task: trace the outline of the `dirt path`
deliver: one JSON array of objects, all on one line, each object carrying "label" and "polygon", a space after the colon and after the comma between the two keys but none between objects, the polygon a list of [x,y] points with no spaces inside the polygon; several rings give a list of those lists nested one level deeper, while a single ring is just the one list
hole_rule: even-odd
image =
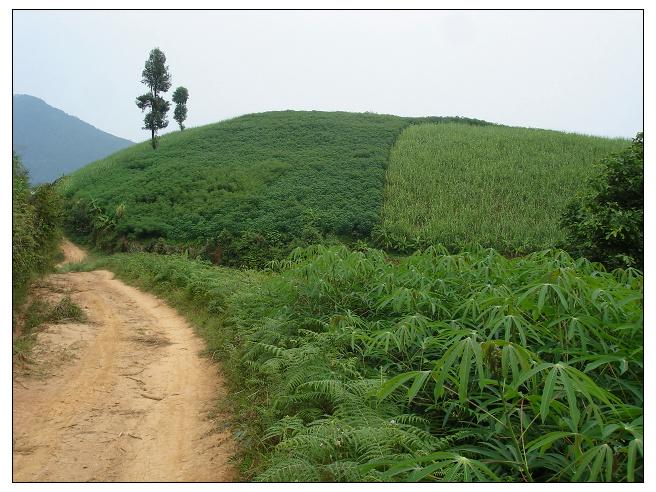
[{"label": "dirt path", "polygon": [[[94,272],[55,274],[46,279],[52,292],[69,295],[87,314],[89,322],[49,326],[40,334],[33,353],[37,361],[31,373],[15,379],[13,390],[13,477],[15,481],[229,481],[237,477],[228,460],[235,449],[229,432],[215,430],[221,416],[210,419],[217,397],[226,396],[215,365],[198,355],[204,345],[183,318],[157,298],[117,281],[109,271]],[[64,243],[67,261],[78,261],[84,258],[84,252],[71,243]]]},{"label": "dirt path", "polygon": [[64,239],[62,243],[61,248],[65,258],[58,266],[62,266],[69,263],[78,263],[84,261],[87,255],[86,252],[67,239]]}]

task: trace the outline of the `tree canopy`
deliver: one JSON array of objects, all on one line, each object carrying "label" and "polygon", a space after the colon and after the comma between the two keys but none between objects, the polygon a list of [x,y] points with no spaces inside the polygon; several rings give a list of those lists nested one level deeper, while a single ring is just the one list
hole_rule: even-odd
[{"label": "tree canopy", "polygon": [[175,90],[173,94],[172,99],[176,106],[174,110],[174,120],[180,125],[180,130],[184,130],[184,124],[183,124],[187,117],[187,106],[186,106],[189,96],[187,88],[180,86]]},{"label": "tree canopy", "polygon": [[603,263],[611,268],[632,266],[643,269],[644,205],[644,164],[643,133],[638,133],[631,146],[622,152],[610,156],[602,162],[599,173],[589,180],[587,190],[569,204],[562,218],[562,225],[568,231],[569,248],[575,253]]},{"label": "tree canopy", "polygon": [[143,111],[148,111],[144,118],[144,129],[151,130],[151,143],[153,148],[157,148],[157,131],[168,126],[168,120],[165,118],[171,105],[160,94],[167,92],[171,86],[171,77],[164,53],[158,48],[154,48],[150,53],[142,73],[142,83],[149,87],[149,92],[136,98],[136,105]]}]

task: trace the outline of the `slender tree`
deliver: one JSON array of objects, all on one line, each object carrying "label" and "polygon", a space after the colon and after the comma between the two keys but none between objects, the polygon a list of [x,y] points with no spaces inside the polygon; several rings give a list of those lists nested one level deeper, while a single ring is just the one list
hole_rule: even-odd
[{"label": "slender tree", "polygon": [[151,131],[151,143],[154,149],[157,147],[157,131],[167,127],[168,123],[166,116],[170,106],[169,102],[164,99],[160,94],[167,92],[171,86],[171,78],[164,53],[158,48],[154,48],[150,53],[142,73],[142,83],[149,87],[149,92],[136,98],[136,105],[143,111],[148,111],[144,118],[144,129]]},{"label": "slender tree", "polygon": [[185,128],[183,123],[187,117],[187,108],[186,104],[188,100],[188,91],[185,87],[181,86],[174,91],[172,98],[173,101],[176,105],[174,111],[174,119],[178,122],[181,132]]}]

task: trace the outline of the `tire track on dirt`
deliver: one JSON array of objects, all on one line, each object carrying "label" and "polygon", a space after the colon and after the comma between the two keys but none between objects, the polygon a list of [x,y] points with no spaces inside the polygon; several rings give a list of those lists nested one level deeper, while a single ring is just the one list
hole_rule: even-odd
[{"label": "tire track on dirt", "polygon": [[[74,301],[84,308],[89,321],[83,324],[49,326],[40,334],[37,343],[41,353],[58,351],[68,355],[68,362],[52,370],[46,378],[31,377],[14,384],[13,403],[13,424],[14,438],[13,469],[15,481],[229,481],[236,478],[235,469],[227,462],[234,452],[234,444],[229,431],[216,431],[217,423],[207,419],[217,399],[226,396],[216,365],[198,355],[205,345],[184,319],[159,299],[120,282],[108,271],[99,270],[91,272],[56,274],[49,276],[48,281],[69,292]],[[80,258],[78,250],[72,256],[67,250],[67,258]],[[70,243],[64,249],[78,248]]]}]

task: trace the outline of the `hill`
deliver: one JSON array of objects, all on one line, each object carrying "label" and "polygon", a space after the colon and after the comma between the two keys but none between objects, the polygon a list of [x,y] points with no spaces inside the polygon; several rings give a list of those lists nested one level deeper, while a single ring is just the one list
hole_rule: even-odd
[{"label": "hill", "polygon": [[41,99],[27,95],[13,95],[13,150],[20,155],[23,165],[29,170],[31,184],[38,184],[52,181],[87,164],[133,144],[131,141],[106,133],[79,119],[49,105]]},{"label": "hill", "polygon": [[439,242],[447,246],[457,248],[471,241],[509,253],[551,248],[565,238],[558,224],[565,205],[581,187],[582,183],[593,171],[594,165],[606,156],[626,148],[630,141],[623,139],[612,139],[544,130],[497,126],[473,127],[459,124],[428,124],[407,127],[397,140],[391,152],[387,176],[380,240],[388,247],[402,250]]},{"label": "hill", "polygon": [[62,187],[78,209],[72,233],[90,234],[90,201],[109,214],[123,202],[125,213],[116,223],[116,237],[129,241],[153,241],[162,237],[169,243],[202,246],[208,255],[222,256],[224,264],[236,261],[253,266],[284,255],[294,246],[315,242],[329,235],[353,238],[366,238],[379,219],[388,153],[396,137],[413,120],[390,115],[287,111],[247,115],[219,123],[164,135],[156,152],[146,143],[129,148],[79,170]]},{"label": "hill", "polygon": [[126,149],[75,172],[61,186],[71,203],[70,234],[100,240],[108,250],[189,251],[228,265],[261,266],[269,260],[283,257],[294,247],[337,239],[350,241],[374,237],[389,248],[403,250],[437,241],[456,246],[467,240],[493,244],[506,251],[524,247],[547,247],[561,237],[556,225],[563,199],[575,191],[596,160],[628,143],[624,141],[546,131],[503,127],[476,120],[453,118],[412,118],[364,113],[283,111],[247,115],[227,121],[164,135],[156,152],[146,142]]}]

